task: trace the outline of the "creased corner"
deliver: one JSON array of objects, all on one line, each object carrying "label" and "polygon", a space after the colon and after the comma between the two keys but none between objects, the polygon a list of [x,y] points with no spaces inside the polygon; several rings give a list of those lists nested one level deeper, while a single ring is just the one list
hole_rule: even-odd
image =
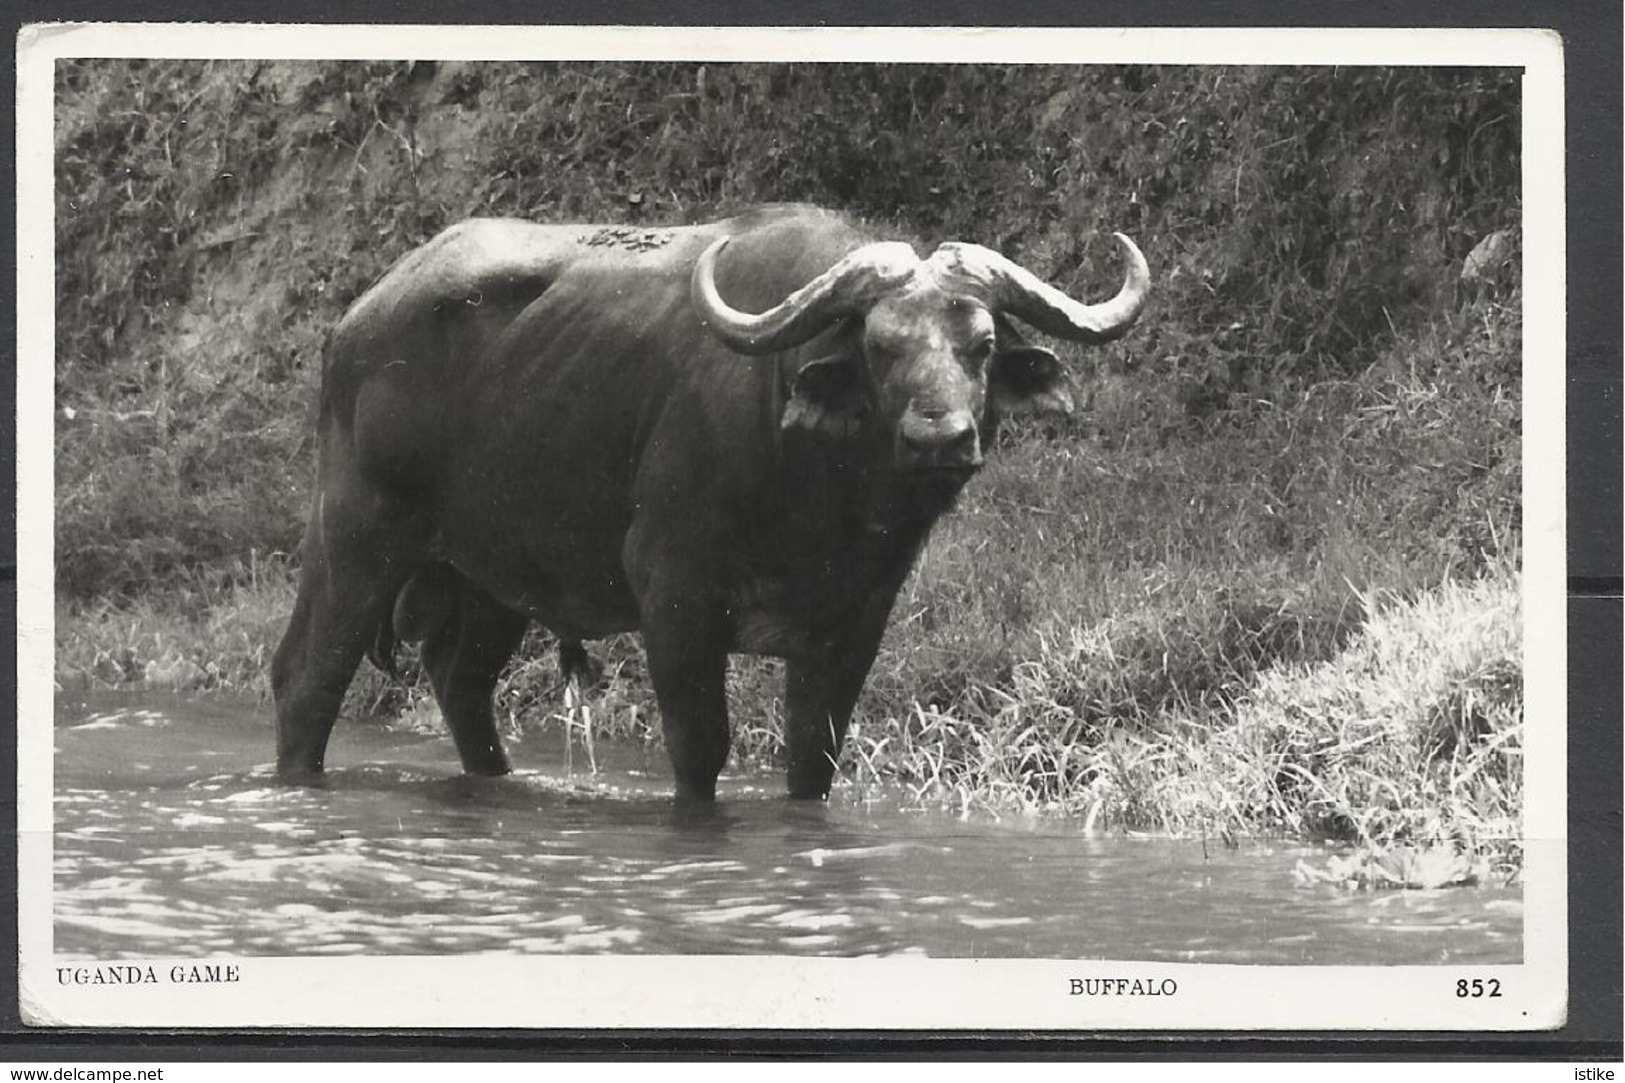
[{"label": "creased corner", "polygon": [[44,1000],[34,992],[26,978],[19,976],[19,1014],[24,1025],[40,1027],[58,1027],[68,1025],[66,1021],[45,1005]]}]

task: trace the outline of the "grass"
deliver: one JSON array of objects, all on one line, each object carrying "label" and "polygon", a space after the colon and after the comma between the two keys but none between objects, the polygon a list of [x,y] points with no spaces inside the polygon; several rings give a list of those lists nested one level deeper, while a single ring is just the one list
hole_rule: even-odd
[{"label": "grass", "polygon": [[1342,648],[1322,660],[1283,662],[1245,672],[1247,656],[1214,659],[1234,663],[1222,695],[1199,698],[1176,688],[1161,708],[1146,701],[1175,677],[1144,682],[1150,652],[1131,653],[1137,637],[1112,620],[1046,639],[1004,687],[982,687],[950,704],[913,703],[907,711],[869,720],[854,736],[847,758],[854,785],[899,782],[922,803],[963,811],[1062,813],[1082,818],[1088,827],[1146,830],[1179,835],[1282,835],[1340,840],[1380,853],[1399,847],[1451,846],[1463,853],[1515,864],[1521,789],[1522,698],[1519,581],[1515,571],[1499,570],[1471,584],[1447,583],[1408,600],[1389,595],[1365,601],[1371,615]]}]

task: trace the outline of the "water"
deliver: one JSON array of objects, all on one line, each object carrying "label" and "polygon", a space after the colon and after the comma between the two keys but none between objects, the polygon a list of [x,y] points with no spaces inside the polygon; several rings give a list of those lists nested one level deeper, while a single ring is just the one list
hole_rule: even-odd
[{"label": "water", "polygon": [[675,808],[661,750],[598,746],[599,774],[585,774],[579,749],[569,773],[557,733],[509,744],[517,774],[497,780],[462,777],[447,738],[345,719],[336,728],[325,788],[280,787],[267,771],[272,739],[268,709],[239,703],[109,695],[58,698],[56,726],[55,949],[63,957],[99,960],[160,956],[508,953],[913,954],[947,957],[1099,958],[1275,964],[1518,963],[1522,954],[1522,901],[1515,887],[1369,894],[1295,885],[1290,871],[1299,859],[1324,862],[1326,850],[1294,845],[1243,844],[1237,851],[1193,841],[1088,838],[1070,821],[980,822],[836,800],[828,808],[787,802],[777,775],[725,775],[714,812],[686,813]]}]

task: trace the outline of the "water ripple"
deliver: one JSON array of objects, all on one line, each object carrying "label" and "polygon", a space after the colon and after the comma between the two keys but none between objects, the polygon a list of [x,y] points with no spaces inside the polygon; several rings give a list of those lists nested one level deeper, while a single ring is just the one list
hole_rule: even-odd
[{"label": "water ripple", "polygon": [[778,778],[730,773],[718,808],[674,807],[657,749],[598,747],[600,761],[622,764],[597,776],[570,773],[535,741],[518,743],[518,773],[500,780],[462,777],[444,737],[341,723],[323,785],[284,786],[265,767],[272,733],[263,707],[155,698],[112,705],[104,701],[59,706],[54,891],[56,950],[67,958],[276,954],[635,953],[999,956],[1270,963],[1415,962],[1418,945],[1436,962],[1514,962],[1521,958],[1523,907],[1517,888],[1362,894],[1293,887],[1293,864],[1325,853],[1280,843],[1204,856],[1197,842],[1086,838],[1078,826],[1055,822],[1038,831],[852,806],[811,807],[782,801]]}]

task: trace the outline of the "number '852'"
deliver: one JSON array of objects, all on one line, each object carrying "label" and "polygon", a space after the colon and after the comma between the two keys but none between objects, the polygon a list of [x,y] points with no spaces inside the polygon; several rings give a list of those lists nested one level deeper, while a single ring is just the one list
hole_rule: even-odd
[{"label": "number '852'", "polygon": [[1497,998],[1501,996],[1499,979],[1490,979],[1458,979],[1455,985],[1455,995],[1459,998]]}]

